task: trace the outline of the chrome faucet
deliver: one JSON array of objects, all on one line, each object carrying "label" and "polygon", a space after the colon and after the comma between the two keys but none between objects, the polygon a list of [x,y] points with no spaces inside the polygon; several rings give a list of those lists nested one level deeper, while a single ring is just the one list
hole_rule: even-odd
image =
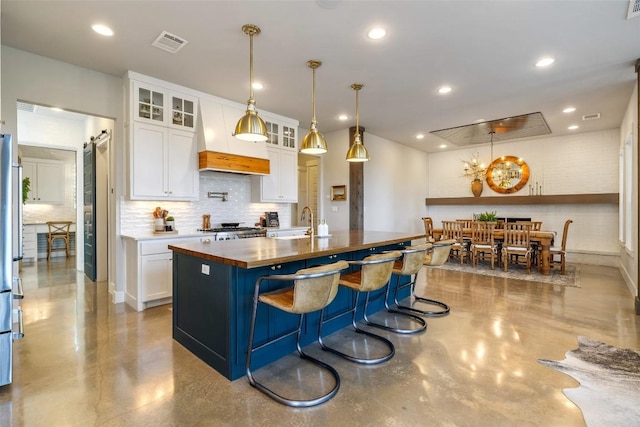
[{"label": "chrome faucet", "polygon": [[306,211],[308,211],[310,215],[310,227],[306,234],[312,237],[313,239],[314,235],[314,218],[312,210],[307,206],[305,206],[302,211],[301,220],[302,221],[304,221],[306,216]]}]

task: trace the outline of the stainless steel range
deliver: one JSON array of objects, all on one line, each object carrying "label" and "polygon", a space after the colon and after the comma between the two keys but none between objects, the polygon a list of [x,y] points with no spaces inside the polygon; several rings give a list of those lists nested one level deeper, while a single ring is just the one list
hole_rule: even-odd
[{"label": "stainless steel range", "polygon": [[221,240],[231,240],[245,238],[262,237],[266,237],[266,229],[261,227],[218,227],[220,228],[198,229],[200,231],[210,233],[214,233],[214,240],[218,241]]}]

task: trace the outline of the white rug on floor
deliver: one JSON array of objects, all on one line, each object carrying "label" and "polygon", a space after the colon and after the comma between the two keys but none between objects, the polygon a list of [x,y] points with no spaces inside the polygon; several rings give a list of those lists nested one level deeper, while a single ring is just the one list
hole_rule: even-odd
[{"label": "white rug on floor", "polygon": [[441,266],[433,267],[447,270],[491,276],[517,280],[531,281],[572,287],[580,287],[580,265],[566,265],[566,274],[562,276],[557,269],[552,270],[551,275],[543,275],[539,273],[535,267],[532,267],[531,273],[527,273],[526,266],[520,265],[510,265],[508,271],[504,272],[503,268],[500,268],[496,265],[495,269],[491,271],[490,262],[479,262],[477,267],[473,267],[469,264],[461,264],[455,260],[451,260]]},{"label": "white rug on floor", "polygon": [[577,388],[564,389],[563,393],[581,409],[586,422],[587,426],[640,426],[640,353],[630,349],[623,349],[611,346],[601,342],[584,337],[578,337],[578,349],[568,351],[564,360],[558,361],[539,359],[539,363],[558,370],[576,379],[581,385]]}]

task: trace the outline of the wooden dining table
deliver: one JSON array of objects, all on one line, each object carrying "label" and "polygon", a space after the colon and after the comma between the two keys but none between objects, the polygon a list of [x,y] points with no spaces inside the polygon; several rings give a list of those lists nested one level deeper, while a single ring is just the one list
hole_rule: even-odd
[{"label": "wooden dining table", "polygon": [[[553,244],[556,233],[552,231],[530,231],[530,241],[539,243],[540,247],[540,257],[538,267],[539,272],[544,275],[551,275],[550,260],[550,249]],[[494,240],[503,240],[504,236],[504,229],[494,229],[493,234]],[[443,230],[433,228],[433,237],[436,241],[440,239],[443,233]],[[465,228],[463,231],[463,236],[470,239],[472,236],[472,228]]]}]

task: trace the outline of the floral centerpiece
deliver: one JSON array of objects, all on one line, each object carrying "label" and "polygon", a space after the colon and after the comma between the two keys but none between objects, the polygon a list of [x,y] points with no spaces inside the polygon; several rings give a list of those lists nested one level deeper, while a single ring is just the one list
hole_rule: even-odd
[{"label": "floral centerpiece", "polygon": [[483,180],[486,174],[487,167],[479,161],[479,153],[474,153],[472,157],[471,161],[463,161],[464,165],[463,172],[463,176],[467,177],[472,179],[471,188],[473,193],[475,197],[479,197],[482,192],[483,188]]}]

